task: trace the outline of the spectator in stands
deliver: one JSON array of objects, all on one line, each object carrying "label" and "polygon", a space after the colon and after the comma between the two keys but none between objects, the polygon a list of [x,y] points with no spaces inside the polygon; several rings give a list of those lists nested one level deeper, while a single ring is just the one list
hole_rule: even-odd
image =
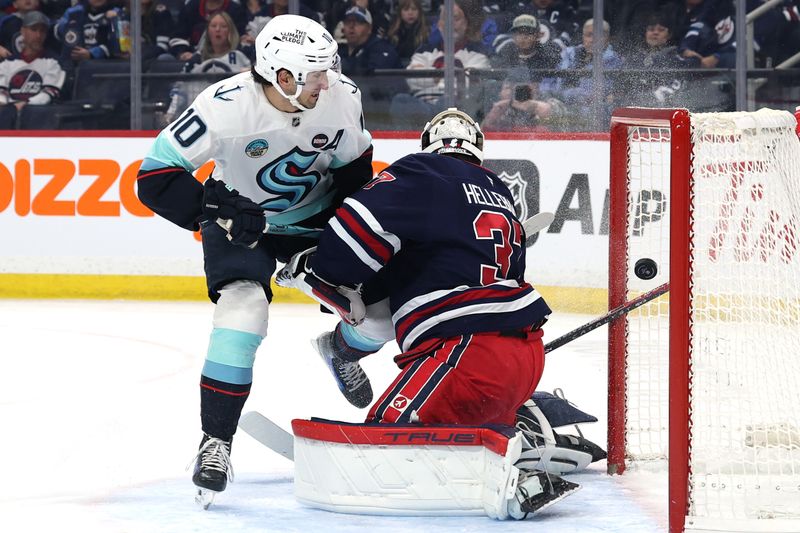
[{"label": "spectator in stands", "polygon": [[[480,33],[483,17],[480,0],[456,0],[453,9],[453,29],[455,45],[455,67],[465,69],[484,69],[490,67],[489,55],[491,51],[482,43]],[[443,78],[410,78],[406,81],[412,93],[399,93],[393,97],[390,109],[393,119],[407,126],[416,126],[420,123],[424,123],[428,118],[445,109],[444,94],[445,82]],[[413,55],[407,69],[442,69],[444,65],[443,43],[441,39],[436,45],[425,44]],[[440,32],[444,29],[444,18],[440,15],[438,23]]]},{"label": "spectator in stands", "polygon": [[492,67],[497,68],[504,68],[525,67],[532,70],[539,69],[557,69],[561,60],[561,50],[557,45],[550,41],[543,43],[539,41],[540,35],[540,26],[536,18],[531,15],[524,14],[516,17],[513,22],[510,32],[512,36],[512,41],[505,42],[491,59]]},{"label": "spectator in stands", "polygon": [[683,0],[619,0],[605,3],[605,17],[610,25],[611,42],[617,52],[624,58],[630,53],[641,48],[643,29],[653,14],[658,12],[664,19],[669,19],[669,27],[674,29],[680,12],[683,8]]},{"label": "spectator in stands", "polygon": [[674,98],[686,84],[685,76],[674,72],[674,69],[694,68],[699,65],[699,58],[684,58],[679,54],[673,38],[674,19],[666,12],[657,12],[650,15],[644,26],[643,35],[637,45],[625,59],[625,68],[643,71],[630,78],[626,87],[624,104],[651,107],[665,107],[682,104]]},{"label": "spectator in stands", "polygon": [[387,39],[394,46],[403,65],[407,66],[414,52],[428,40],[429,30],[421,0],[400,0],[398,4],[398,10],[393,19],[387,33]]},{"label": "spectator in stands", "polygon": [[[566,70],[580,70],[591,71],[593,67],[594,39],[601,39],[602,56],[601,60],[604,70],[621,68],[623,64],[622,58],[616,53],[608,42],[609,26],[606,21],[602,21],[601,30],[596,32],[593,19],[588,19],[584,24],[582,30],[582,44],[568,48],[563,52],[560,68]],[[593,80],[592,75],[585,75],[573,79],[559,80],[558,87],[559,98],[566,103],[572,112],[580,112],[593,107],[595,98]],[[604,76],[605,86],[603,92],[605,97],[604,108],[604,116],[609,119],[614,100],[612,76]]]},{"label": "spectator in stands", "polygon": [[189,61],[196,51],[201,37],[205,32],[209,18],[220,12],[226,12],[234,22],[238,35],[244,35],[248,21],[247,10],[241,4],[232,0],[188,0],[180,11],[177,21],[175,30],[170,41],[170,52],[177,58],[183,61]]},{"label": "spectator in stands", "polygon": [[[155,58],[164,59],[174,59],[169,52],[169,40],[174,27],[174,20],[167,6],[160,0],[140,0],[142,16],[141,32],[142,44],[142,60],[147,61]],[[129,4],[131,0],[125,0],[123,16],[126,20],[130,20],[130,11]]]},{"label": "spectator in stands", "polygon": [[685,10],[682,22],[683,31],[678,33],[681,37],[679,48],[681,55],[686,58],[694,57],[700,59],[700,66],[704,68],[730,68],[735,67],[735,29],[734,24],[735,12],[732,0],[685,0]]},{"label": "spectator in stands", "polygon": [[29,11],[22,17],[22,49],[0,63],[0,129],[11,129],[17,121],[17,117],[26,105],[48,105],[59,97],[65,78],[65,72],[59,63],[55,55],[45,49],[45,43],[50,21],[44,14],[38,11]]},{"label": "spectator in stands", "polygon": [[40,11],[43,13],[52,21],[56,20],[62,16],[68,8],[72,7],[78,0],[40,0]]},{"label": "spectator in stands", "polygon": [[113,8],[110,0],[83,0],[67,10],[56,25],[55,34],[62,44],[62,56],[64,60],[69,59],[77,63],[92,59],[107,59],[120,57],[121,53],[117,26],[118,10]]},{"label": "spectator in stands", "polygon": [[327,23],[333,37],[339,42],[343,42],[344,38],[342,26],[342,22],[344,15],[351,7],[356,6],[360,7],[369,11],[372,16],[372,32],[379,37],[386,37],[386,33],[389,28],[389,24],[392,19],[392,11],[394,0],[332,0],[330,8],[326,14]]},{"label": "spectator in stands", "polygon": [[[26,13],[34,11],[40,11],[40,0],[13,0],[13,4],[14,12],[5,16],[0,16],[0,61],[22,50],[22,38],[21,31],[23,18]],[[45,43],[45,48],[55,53],[59,52],[59,44],[55,39],[53,35],[48,31]]]},{"label": "spectator in stands", "polygon": [[342,23],[345,13],[352,7],[357,6],[369,11],[373,17],[372,32],[381,37],[385,37],[391,20],[390,14],[393,0],[332,0],[331,5],[326,14],[326,26],[334,37],[339,43],[344,42],[343,27]]},{"label": "spectator in stands", "polygon": [[574,9],[566,2],[555,0],[510,0],[508,14],[501,25],[500,30],[503,34],[507,31],[515,17],[521,14],[533,15],[540,23],[541,42],[551,41],[564,49],[574,44],[580,27]]},{"label": "spectator in stands", "polygon": [[339,44],[339,55],[341,59],[342,72],[348,76],[369,74],[376,69],[387,69],[402,68],[395,48],[387,41],[373,34],[372,29],[372,18],[369,11],[359,6],[353,6],[346,13],[343,21],[346,43]]},{"label": "spectator in stands", "polygon": [[[499,37],[500,39],[498,25],[495,16],[500,17],[492,8],[487,8],[487,4],[481,0],[480,3],[482,7],[480,34],[480,38],[483,43],[489,50],[493,50]],[[440,26],[438,17],[433,20],[430,33],[428,40],[430,44],[434,45],[442,40],[441,26]],[[440,11],[443,12],[440,7]]]},{"label": "spectator in stands", "polygon": [[[756,45],[756,58],[758,62],[757,66],[773,66],[779,64],[800,51],[800,0],[784,0],[782,4],[768,11],[754,22],[754,45]],[[748,0],[746,4],[748,13],[762,4],[767,0]]]},{"label": "spectator in stands", "polygon": [[503,82],[500,91],[498,100],[494,103],[482,122],[482,128],[486,131],[510,131],[539,130],[563,117],[566,113],[566,107],[561,101],[551,95],[540,92],[540,84],[531,74],[528,68],[521,67],[512,70]]},{"label": "spectator in stands", "polygon": [[[273,0],[268,3],[263,0],[247,0],[246,6],[248,21],[244,33],[241,34],[240,45],[242,51],[246,53],[251,60],[255,60],[255,52],[253,48],[256,36],[273,17],[289,13],[289,0]],[[313,20],[320,23],[322,19],[319,13],[311,8],[303,2],[299,2],[299,15]]]},{"label": "spectator in stands", "polygon": [[[245,54],[238,49],[240,41],[239,35],[233,20],[227,12],[221,11],[212,16],[208,21],[206,30],[200,40],[200,48],[185,65],[183,71],[187,73],[226,73],[233,74],[250,69],[251,63]],[[170,105],[165,115],[164,125],[172,121],[180,115],[186,108],[209,84],[211,80],[177,81],[170,93]]]}]

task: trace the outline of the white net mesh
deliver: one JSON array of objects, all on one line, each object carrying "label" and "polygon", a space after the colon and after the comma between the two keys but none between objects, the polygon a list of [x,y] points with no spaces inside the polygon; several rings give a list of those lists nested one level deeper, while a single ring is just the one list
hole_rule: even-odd
[{"label": "white net mesh", "polygon": [[[749,519],[800,519],[800,249],[800,144],[795,133],[795,120],[789,113],[764,110],[754,113],[692,114],[693,174],[690,213],[691,230],[690,363],[691,429],[688,525],[711,521],[732,524]],[[641,127],[631,129],[629,134],[628,287],[631,297],[669,280],[669,129]],[[626,452],[629,460],[666,459],[668,447],[668,378],[669,348],[668,300],[662,297],[628,316]],[[660,268],[657,279],[643,282],[633,275],[633,262],[642,257],[654,258]],[[757,530],[750,524],[735,529]]]}]

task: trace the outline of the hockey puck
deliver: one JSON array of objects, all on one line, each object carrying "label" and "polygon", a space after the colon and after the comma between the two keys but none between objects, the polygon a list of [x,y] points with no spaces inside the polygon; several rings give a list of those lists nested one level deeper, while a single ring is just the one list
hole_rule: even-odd
[{"label": "hockey puck", "polygon": [[637,260],[634,267],[634,273],[638,279],[647,280],[653,279],[657,274],[658,270],[656,262],[652,259],[648,258],[642,258]]}]

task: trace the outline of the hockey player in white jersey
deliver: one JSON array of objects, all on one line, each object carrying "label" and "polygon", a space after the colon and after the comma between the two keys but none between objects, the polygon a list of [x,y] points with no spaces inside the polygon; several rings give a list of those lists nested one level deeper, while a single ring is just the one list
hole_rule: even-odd
[{"label": "hockey player in white jersey", "polygon": [[[285,15],[273,18],[256,37],[256,61],[251,72],[236,75],[207,87],[184,113],[161,132],[141,165],[138,178],[138,197],[157,214],[188,230],[201,229],[208,293],[215,306],[211,336],[200,382],[202,437],[193,476],[200,502],[206,507],[233,477],[230,459],[232,437],[251,386],[255,353],[267,332],[270,279],[278,261],[285,262],[295,253],[315,245],[317,233],[345,198],[371,179],[371,138],[364,125],[359,88],[338,71],[337,43],[322,26],[304,17]],[[212,158],[216,165],[211,178],[202,186],[190,173]]]}]

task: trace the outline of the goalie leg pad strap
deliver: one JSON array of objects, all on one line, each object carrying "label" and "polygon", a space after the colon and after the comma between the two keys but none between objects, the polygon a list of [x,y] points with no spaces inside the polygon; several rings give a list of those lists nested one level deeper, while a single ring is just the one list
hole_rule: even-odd
[{"label": "goalie leg pad strap", "polygon": [[521,468],[545,471],[552,474],[561,475],[578,471],[585,469],[590,463],[605,457],[605,452],[596,445],[581,437],[569,435],[559,435],[553,430],[547,417],[533,400],[529,400],[518,410],[516,425],[522,432],[525,438],[521,455],[515,466]]}]

